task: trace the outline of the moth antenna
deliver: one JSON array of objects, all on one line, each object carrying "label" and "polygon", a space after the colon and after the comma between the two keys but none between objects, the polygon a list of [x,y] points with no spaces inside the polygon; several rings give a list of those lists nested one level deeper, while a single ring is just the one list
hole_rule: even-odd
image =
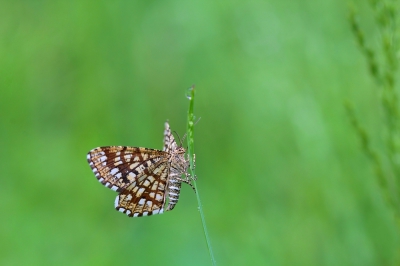
[{"label": "moth antenna", "polygon": [[[187,136],[187,133],[185,133],[182,139],[182,142],[181,143],[184,141]],[[201,118],[200,116],[194,124],[194,126],[198,123]]]},{"label": "moth antenna", "polygon": [[[183,145],[179,135],[176,131],[173,131],[177,136],[179,140],[180,144],[180,147],[184,146]],[[186,134],[185,133],[185,135],[186,135]]]},{"label": "moth antenna", "polygon": [[194,124],[194,126],[200,121],[201,117],[200,116]]},{"label": "moth antenna", "polygon": [[182,139],[182,143],[184,141],[187,135],[187,133],[185,133]]}]

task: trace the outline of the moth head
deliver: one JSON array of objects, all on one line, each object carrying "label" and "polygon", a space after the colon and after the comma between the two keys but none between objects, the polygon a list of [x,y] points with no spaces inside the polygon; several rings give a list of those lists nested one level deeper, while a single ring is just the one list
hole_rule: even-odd
[{"label": "moth head", "polygon": [[186,149],[182,147],[178,147],[175,151],[176,155],[177,154],[183,155],[186,151]]}]

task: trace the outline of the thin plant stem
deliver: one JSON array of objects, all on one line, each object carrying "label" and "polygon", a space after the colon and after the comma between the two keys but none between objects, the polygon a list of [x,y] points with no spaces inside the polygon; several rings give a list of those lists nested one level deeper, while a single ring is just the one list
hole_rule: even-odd
[{"label": "thin plant stem", "polygon": [[[189,88],[186,95],[189,100],[188,120],[187,127],[187,136],[188,152],[190,164],[190,174],[195,178],[194,159],[194,110],[194,104],[195,92],[194,85],[190,88]],[[209,253],[212,263],[215,266],[216,264],[211,244],[206,225],[206,223],[203,211],[199,193],[196,182],[197,181],[193,180],[193,184],[195,188],[198,204],[198,208],[200,215],[202,223],[204,233]]]}]

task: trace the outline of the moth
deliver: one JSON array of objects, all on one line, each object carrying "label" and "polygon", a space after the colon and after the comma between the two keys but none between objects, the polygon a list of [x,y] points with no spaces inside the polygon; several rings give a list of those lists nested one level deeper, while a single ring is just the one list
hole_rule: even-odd
[{"label": "moth", "polygon": [[182,146],[178,146],[171,132],[168,122],[166,121],[164,135],[164,146],[162,150],[138,147],[120,146],[113,146],[99,147],[91,150],[87,155],[87,160],[93,172],[100,183],[109,188],[119,193],[115,200],[115,209],[132,217],[148,216],[162,213],[173,209],[178,202],[182,183],[186,183],[194,189],[191,182],[197,178],[188,174],[189,162],[189,155],[185,156],[186,151]]}]

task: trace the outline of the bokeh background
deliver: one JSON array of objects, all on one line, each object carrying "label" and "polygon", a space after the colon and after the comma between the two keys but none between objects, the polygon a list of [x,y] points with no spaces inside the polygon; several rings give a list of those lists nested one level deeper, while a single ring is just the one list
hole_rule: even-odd
[{"label": "bokeh background", "polygon": [[[184,93],[192,84],[196,84],[195,115],[202,118],[195,128],[195,145],[198,185],[215,257],[219,265],[390,265],[398,261],[399,236],[392,212],[383,199],[369,160],[362,152],[360,142],[344,107],[345,100],[352,103],[361,124],[368,130],[371,140],[379,146],[382,113],[376,86],[370,76],[365,59],[358,48],[349,23],[347,1],[278,1],[274,0],[228,1],[51,1],[2,1],[0,5],[0,164],[1,174],[0,197],[0,265],[210,265],[195,196],[190,187],[183,185],[180,201],[174,211],[152,217],[130,218],[113,210],[115,192],[103,187],[97,182],[86,161],[86,153],[96,146],[121,145],[161,148],[164,123],[168,118],[172,128],[182,136],[186,129],[188,102]],[[360,0],[357,5],[364,19],[364,29],[372,41],[379,37],[373,25],[369,5]]]}]

